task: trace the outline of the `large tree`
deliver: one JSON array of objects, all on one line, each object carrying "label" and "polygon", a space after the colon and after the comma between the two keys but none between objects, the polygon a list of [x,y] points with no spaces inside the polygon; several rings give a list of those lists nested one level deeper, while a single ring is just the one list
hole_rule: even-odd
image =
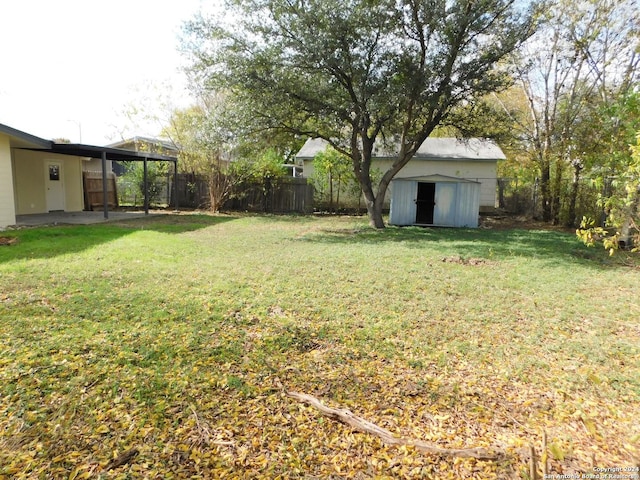
[{"label": "large tree", "polygon": [[[337,151],[351,158],[353,170],[363,192],[371,226],[384,228],[382,211],[385,194],[392,179],[411,158],[422,143],[454,110],[504,86],[509,80],[501,62],[531,35],[534,23],[532,9],[515,0],[235,0],[227,5],[232,22],[223,23],[216,18],[199,17],[187,25],[186,50],[193,56],[193,74],[205,87],[232,92],[258,128],[293,132],[299,135],[326,139]],[[394,148],[395,160],[375,186],[371,178],[371,162],[375,145]]]},{"label": "large tree", "polygon": [[542,219],[559,223],[564,179],[570,173],[573,177],[571,192],[568,198],[568,224],[575,222],[576,201],[580,176],[585,168],[585,162],[594,149],[585,133],[591,128],[595,134],[589,137],[602,143],[598,130],[603,107],[630,92],[637,77],[636,69],[639,61],[637,29],[638,15],[634,0],[558,0],[545,11],[543,26],[522,51],[519,67],[519,82],[528,99],[530,119],[518,125],[529,146],[529,151],[538,168],[542,201]]}]

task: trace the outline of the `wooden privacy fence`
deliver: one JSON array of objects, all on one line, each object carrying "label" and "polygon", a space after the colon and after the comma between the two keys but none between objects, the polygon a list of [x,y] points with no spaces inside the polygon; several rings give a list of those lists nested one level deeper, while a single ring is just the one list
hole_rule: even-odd
[{"label": "wooden privacy fence", "polygon": [[249,184],[233,190],[231,198],[225,202],[225,209],[236,210],[275,213],[313,213],[313,186],[308,184],[305,178],[284,177],[264,184]]},{"label": "wooden privacy fence", "polygon": [[[84,171],[83,174],[84,196],[85,210],[92,210],[104,208],[103,178],[102,172]],[[107,203],[110,208],[114,208],[118,206],[118,199],[116,187],[116,175],[112,172],[107,172]]]},{"label": "wooden privacy fence", "polygon": [[[232,187],[228,198],[225,202],[223,208],[227,210],[279,213],[313,213],[313,186],[308,184],[307,178],[283,177],[264,183],[243,183]],[[210,204],[209,186],[205,177],[191,174],[179,174],[172,194],[171,205],[176,205],[176,196],[180,207],[202,208],[208,208]]]},{"label": "wooden privacy fence", "polygon": [[208,208],[210,204],[209,187],[206,178],[200,175],[188,174],[177,174],[177,181],[174,181],[174,188],[171,189],[171,205],[175,207],[177,199],[177,203],[180,207],[199,208]]}]

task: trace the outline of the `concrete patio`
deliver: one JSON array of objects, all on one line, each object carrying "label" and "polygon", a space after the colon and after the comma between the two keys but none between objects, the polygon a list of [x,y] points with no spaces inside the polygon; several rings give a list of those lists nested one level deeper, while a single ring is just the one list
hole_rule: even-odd
[{"label": "concrete patio", "polygon": [[[144,212],[138,212],[110,211],[108,214],[109,218],[105,220],[103,211],[84,211],[80,212],[52,212],[44,214],[40,214],[20,215],[16,216],[16,227],[55,225],[85,225],[140,218],[145,217]],[[146,216],[155,216],[163,214],[155,212]]]}]

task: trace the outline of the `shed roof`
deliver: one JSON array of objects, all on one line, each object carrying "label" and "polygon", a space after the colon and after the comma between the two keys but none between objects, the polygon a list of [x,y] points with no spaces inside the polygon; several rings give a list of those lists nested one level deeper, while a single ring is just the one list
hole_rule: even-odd
[{"label": "shed roof", "polygon": [[443,175],[437,174],[432,175],[420,176],[394,178],[391,182],[404,181],[415,181],[429,183],[473,183],[480,184],[481,182],[476,181],[462,178]]},{"label": "shed roof", "polygon": [[[505,155],[495,141],[489,139],[475,138],[462,139],[454,138],[427,138],[420,147],[413,158],[415,159],[428,160],[494,161],[507,159]],[[318,138],[309,138],[295,157],[302,159],[312,159],[319,153],[325,150],[329,144],[326,140]],[[383,159],[394,158],[397,153],[398,149],[386,147],[374,148],[374,158]]]}]

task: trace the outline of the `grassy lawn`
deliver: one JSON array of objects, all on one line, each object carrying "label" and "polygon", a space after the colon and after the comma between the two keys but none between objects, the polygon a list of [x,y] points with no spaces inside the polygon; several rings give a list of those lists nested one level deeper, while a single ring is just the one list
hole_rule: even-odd
[{"label": "grassy lawn", "polygon": [[[550,231],[389,228],[381,232],[368,229],[363,218],[264,217],[183,215],[91,226],[30,229],[2,233],[19,238],[17,244],[0,247],[0,478],[528,478],[529,445],[542,453],[542,436],[546,432],[549,473],[591,472],[593,468],[632,467],[640,460],[640,269],[580,245],[572,234]],[[399,436],[415,438],[443,448],[487,447],[502,453],[497,461],[430,456],[411,447],[388,447],[373,435],[357,432],[286,395],[289,390],[314,395],[330,407],[345,408]]]}]

